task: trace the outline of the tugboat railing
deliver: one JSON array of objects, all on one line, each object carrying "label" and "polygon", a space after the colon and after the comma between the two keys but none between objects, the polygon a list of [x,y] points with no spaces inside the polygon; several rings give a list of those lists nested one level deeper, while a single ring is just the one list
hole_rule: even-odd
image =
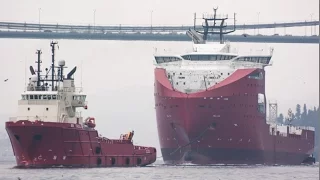
[{"label": "tugboat railing", "polygon": [[53,105],[57,104],[58,101],[56,100],[19,100],[18,103],[18,105]]},{"label": "tugboat railing", "polygon": [[18,121],[21,120],[36,120],[40,121],[44,119],[48,118],[48,116],[18,116],[16,117],[9,117],[9,121],[12,122]]}]

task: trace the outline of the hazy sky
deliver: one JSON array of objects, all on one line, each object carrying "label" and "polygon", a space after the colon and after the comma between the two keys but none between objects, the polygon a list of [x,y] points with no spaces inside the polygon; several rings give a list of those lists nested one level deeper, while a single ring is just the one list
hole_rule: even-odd
[{"label": "hazy sky", "polygon": [[39,8],[41,8],[41,22],[50,23],[93,24],[94,9],[96,9],[96,24],[151,24],[151,12],[153,9],[153,24],[192,24],[193,20],[193,13],[196,12],[200,14],[206,12],[211,12],[213,6],[219,6],[220,13],[226,13],[231,14],[237,12],[238,23],[258,22],[258,12],[260,12],[260,22],[291,21],[311,19],[310,13],[313,14],[313,19],[319,19],[319,0],[214,0],[199,0],[195,1],[177,0],[94,0],[90,1],[68,0],[57,0],[53,1],[43,0],[0,0],[0,21],[20,21],[34,22],[38,23],[39,15]]}]

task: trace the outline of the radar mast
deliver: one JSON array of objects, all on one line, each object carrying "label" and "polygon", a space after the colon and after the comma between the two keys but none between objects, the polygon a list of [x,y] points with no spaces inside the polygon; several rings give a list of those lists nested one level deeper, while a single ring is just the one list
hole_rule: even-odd
[{"label": "radar mast", "polygon": [[[31,65],[29,68],[32,76],[34,76],[31,81],[36,82],[36,86],[34,90],[39,91],[48,91],[49,89],[50,84],[48,84],[48,82],[50,83],[51,81],[51,89],[52,91],[56,91],[58,90],[59,82],[63,82],[64,79],[73,79],[72,77],[76,70],[76,66],[68,73],[66,78],[64,77],[64,73],[63,69],[67,67],[65,67],[65,62],[66,61],[62,60],[58,62],[58,66],[55,66],[55,46],[59,43],[51,41],[53,42],[50,43],[52,55],[52,63],[50,69],[46,68],[45,69],[45,75],[41,75],[41,62],[42,64],[41,57],[42,52],[41,50],[37,50],[36,52],[37,56],[37,62],[36,60],[37,65],[37,69],[35,70]],[[49,74],[51,70],[51,77]],[[58,48],[59,50],[59,45]]]},{"label": "radar mast", "polygon": [[[235,26],[236,22],[236,15],[234,12],[233,23],[233,29],[229,28],[229,27],[226,22],[229,18],[228,19],[228,15],[223,15],[217,14],[218,6],[217,8],[213,8],[213,14],[203,14],[202,18],[204,21],[201,26],[196,26],[196,20],[197,18],[195,13],[194,18],[194,30],[190,29],[187,33],[188,36],[191,37],[196,44],[205,44],[208,38],[208,35],[219,35],[220,43],[221,44],[225,43],[224,42],[223,36],[230,33],[235,32],[236,28]],[[232,29],[230,30],[225,30],[227,29]]]}]

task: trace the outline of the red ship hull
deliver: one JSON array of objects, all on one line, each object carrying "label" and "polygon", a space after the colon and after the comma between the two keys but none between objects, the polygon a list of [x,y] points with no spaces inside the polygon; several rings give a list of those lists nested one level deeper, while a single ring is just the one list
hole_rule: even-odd
[{"label": "red ship hull", "polygon": [[14,154],[16,158],[17,167],[37,167],[41,168],[48,167],[59,167],[63,166],[68,167],[121,167],[144,166],[151,164],[156,161],[156,149],[151,147],[134,146],[130,140],[112,140],[105,138],[98,137],[98,131],[91,129],[85,129],[79,124],[45,122],[18,121],[16,122],[6,122],[6,129],[10,138]]},{"label": "red ship hull", "polygon": [[167,78],[165,70],[160,68],[155,68],[155,96],[157,124],[160,144],[163,158],[166,163],[178,163],[191,162],[197,164],[286,164],[291,165],[303,163],[313,152],[314,148],[314,131],[306,130],[302,130],[301,135],[291,134],[284,136],[280,134],[271,135],[270,130],[270,125],[266,123],[266,114],[258,111],[258,107],[257,98],[258,94],[265,94],[265,79],[251,79],[247,76],[253,73],[264,73],[263,69],[246,69],[238,70],[231,75],[226,79],[210,88],[205,91],[189,94],[175,91]]}]

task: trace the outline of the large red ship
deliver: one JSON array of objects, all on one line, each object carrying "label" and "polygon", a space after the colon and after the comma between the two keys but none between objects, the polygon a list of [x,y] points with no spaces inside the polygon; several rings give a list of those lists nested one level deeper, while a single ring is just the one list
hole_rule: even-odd
[{"label": "large red ship", "polygon": [[[200,26],[196,26],[188,31],[187,35],[193,39],[193,50],[187,53],[175,55],[155,54],[155,86],[154,91],[156,115],[158,132],[162,155],[165,163],[170,163],[219,164],[286,164],[291,165],[314,162],[313,156],[315,136],[313,127],[298,127],[290,125],[278,124],[274,121],[267,120],[266,112],[265,79],[265,67],[270,65],[273,49],[265,53],[251,53],[240,55],[231,51],[230,44],[224,41],[223,35],[235,31],[235,16],[234,14],[233,26],[229,27],[225,24],[229,17],[216,14],[216,8],[213,14],[203,14],[204,23]],[[220,43],[207,43],[208,36],[218,34]]]},{"label": "large red ship", "polygon": [[38,57],[37,64],[37,70],[30,66],[32,76],[29,80],[27,90],[23,92],[21,98],[18,103],[18,111],[17,116],[6,122],[6,129],[10,139],[16,160],[17,167],[87,167],[121,167],[146,166],[156,161],[156,149],[152,147],[135,146],[132,141],[133,131],[123,135],[118,139],[111,139],[100,136],[95,128],[95,120],[92,116],[85,119],[81,116],[81,112],[76,110],[79,108],[87,109],[86,95],[83,93],[82,88],[75,88],[73,75],[76,70],[76,66],[64,77],[65,61],[59,61],[58,66],[55,66],[55,48],[56,42],[51,42],[52,56],[52,65],[50,69],[45,68],[45,75],[41,75],[41,59],[40,61],[41,50],[37,50]]}]

